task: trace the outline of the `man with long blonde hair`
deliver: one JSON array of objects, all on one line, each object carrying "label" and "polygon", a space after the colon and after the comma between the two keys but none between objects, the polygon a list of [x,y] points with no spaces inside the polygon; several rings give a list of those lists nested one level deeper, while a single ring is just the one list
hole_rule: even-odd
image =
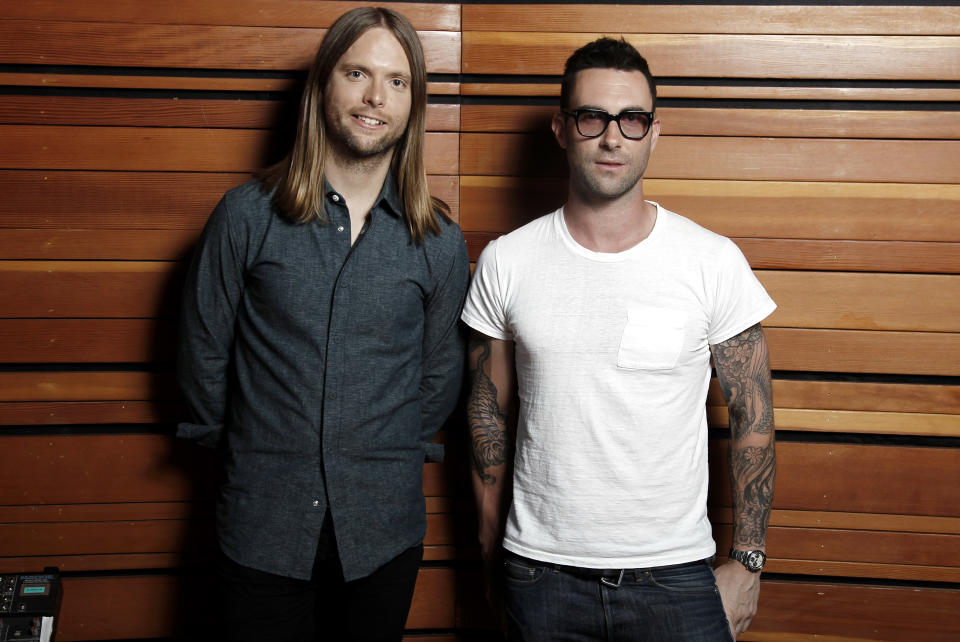
[{"label": "man with long blonde hair", "polygon": [[366,6],[344,14],[330,27],[311,67],[301,103],[296,139],[288,156],[252,181],[227,192],[209,219],[188,274],[182,310],[178,374],[194,420],[179,426],[178,435],[224,450],[224,472],[217,508],[223,637],[230,640],[400,640],[409,609],[426,527],[422,481],[423,460],[442,457],[442,448],[431,440],[456,403],[463,363],[463,344],[456,325],[470,273],[463,237],[444,203],[429,196],[423,156],[426,103],[426,68],[416,31],[403,16],[387,9]]}]

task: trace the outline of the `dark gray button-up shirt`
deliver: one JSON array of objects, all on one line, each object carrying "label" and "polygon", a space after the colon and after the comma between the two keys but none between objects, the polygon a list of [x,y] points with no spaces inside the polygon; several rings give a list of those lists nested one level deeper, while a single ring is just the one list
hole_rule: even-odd
[{"label": "dark gray button-up shirt", "polygon": [[389,175],[362,234],[351,247],[349,214],[344,199],[328,188],[326,206],[330,223],[289,224],[278,215],[256,181],[230,190],[216,207],[205,228],[187,276],[181,316],[178,375],[194,420],[178,426],[178,435],[225,450],[225,472],[217,507],[218,538],[225,554],[242,565],[280,575],[309,579],[325,512],[330,509],[345,580],[361,578],[423,539],[426,527],[421,468],[426,457],[439,460],[443,447],[430,442],[456,403],[461,381],[464,349],[457,323],[469,279],[469,262],[462,234],[454,223],[441,222],[442,235],[411,243],[395,181]]}]

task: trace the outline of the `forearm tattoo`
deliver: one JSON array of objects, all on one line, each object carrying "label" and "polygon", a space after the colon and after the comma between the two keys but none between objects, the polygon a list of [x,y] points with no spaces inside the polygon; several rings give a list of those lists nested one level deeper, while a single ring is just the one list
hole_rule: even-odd
[{"label": "forearm tattoo", "polygon": [[734,523],[733,542],[738,545],[752,548],[765,546],[766,532],[774,491],[776,468],[775,446],[772,440],[767,447],[730,448],[730,464],[734,487]]},{"label": "forearm tattoo", "polygon": [[752,548],[765,545],[767,526],[774,493],[776,469],[772,393],[767,346],[759,324],[713,347],[713,358],[722,392],[729,409],[731,438],[730,453],[730,466],[733,497],[734,523],[733,544]]},{"label": "forearm tattoo", "polygon": [[490,473],[490,469],[503,465],[507,460],[509,445],[507,430],[508,415],[499,408],[496,386],[483,369],[490,356],[490,339],[482,339],[470,339],[469,350],[471,356],[476,358],[476,365],[470,373],[472,383],[467,406],[467,416],[471,434],[473,465],[483,484],[490,485],[497,483],[497,477]]}]

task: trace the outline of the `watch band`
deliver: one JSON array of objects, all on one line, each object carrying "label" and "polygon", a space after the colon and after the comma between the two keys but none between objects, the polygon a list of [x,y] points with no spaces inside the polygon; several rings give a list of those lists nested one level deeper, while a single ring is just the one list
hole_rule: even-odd
[{"label": "watch band", "polygon": [[741,563],[748,571],[756,573],[761,571],[764,567],[766,562],[766,556],[764,552],[759,550],[752,550],[742,551],[737,549],[731,548],[729,553],[729,557]]}]

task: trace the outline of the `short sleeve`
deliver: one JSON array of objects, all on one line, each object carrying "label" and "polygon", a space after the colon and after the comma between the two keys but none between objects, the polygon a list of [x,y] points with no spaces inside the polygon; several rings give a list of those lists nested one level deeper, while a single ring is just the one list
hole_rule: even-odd
[{"label": "short sleeve", "polygon": [[508,326],[505,313],[505,306],[498,267],[497,241],[493,240],[487,245],[477,262],[461,316],[461,320],[467,325],[477,331],[496,339],[509,340],[513,338]]},{"label": "short sleeve", "polygon": [[739,248],[731,241],[727,239],[718,259],[718,269],[713,310],[707,341],[712,345],[720,343],[736,335],[763,320],[773,312],[777,306],[754,274]]}]

